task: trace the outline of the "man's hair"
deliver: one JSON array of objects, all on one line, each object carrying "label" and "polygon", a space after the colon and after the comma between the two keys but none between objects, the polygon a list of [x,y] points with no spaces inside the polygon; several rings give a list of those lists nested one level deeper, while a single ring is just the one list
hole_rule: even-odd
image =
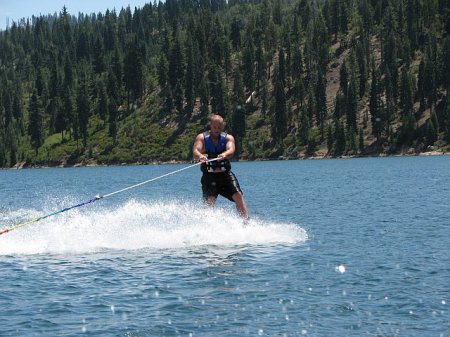
[{"label": "man's hair", "polygon": [[223,117],[217,114],[211,114],[209,118],[209,122],[207,124],[208,129],[210,128],[210,124],[214,121],[218,121],[222,124],[222,128],[224,128],[226,124],[224,121]]}]

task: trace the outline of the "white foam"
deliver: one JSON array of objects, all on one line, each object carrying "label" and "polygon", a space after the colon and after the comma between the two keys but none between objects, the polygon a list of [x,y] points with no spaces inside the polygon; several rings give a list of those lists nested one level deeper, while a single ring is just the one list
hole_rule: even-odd
[{"label": "white foam", "polygon": [[[174,249],[206,245],[230,246],[243,245],[265,245],[270,246],[278,244],[291,245],[307,241],[307,232],[297,224],[269,222],[253,218],[248,225],[244,226],[241,218],[226,210],[218,208],[203,208],[191,203],[170,202],[148,203],[132,200],[113,209],[108,209],[99,203],[94,207],[73,210],[43,220],[0,236],[0,255],[54,253],[86,253],[109,249],[119,249],[132,250],[146,248],[153,248],[157,249],[170,248]],[[8,218],[17,213],[12,212]],[[36,212],[28,211],[30,215]]]}]

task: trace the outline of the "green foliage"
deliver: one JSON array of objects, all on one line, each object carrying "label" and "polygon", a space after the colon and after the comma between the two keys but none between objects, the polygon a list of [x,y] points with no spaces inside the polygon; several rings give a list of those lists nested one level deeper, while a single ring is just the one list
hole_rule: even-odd
[{"label": "green foliage", "polygon": [[31,145],[35,150],[37,156],[39,147],[42,145],[44,136],[43,133],[44,132],[43,127],[43,118],[42,111],[38,96],[36,91],[34,91],[30,101],[30,105],[29,109],[30,113],[28,129],[28,134],[30,135]]},{"label": "green foliage", "polygon": [[14,24],[0,34],[0,167],[26,161],[30,164],[71,165],[78,163],[125,163],[189,159],[193,138],[205,125],[209,113],[218,113],[224,116],[237,140],[239,157],[255,159],[290,155],[294,148],[314,155],[318,147],[328,146],[328,155],[340,155],[414,146],[424,143],[444,146],[450,142],[449,104],[450,8],[448,1],[403,0],[395,1],[303,0],[194,2],[175,0],[147,5],[132,12],[130,8],[89,16],[82,14],[76,18],[64,7],[51,23],[43,16],[23,25]]}]

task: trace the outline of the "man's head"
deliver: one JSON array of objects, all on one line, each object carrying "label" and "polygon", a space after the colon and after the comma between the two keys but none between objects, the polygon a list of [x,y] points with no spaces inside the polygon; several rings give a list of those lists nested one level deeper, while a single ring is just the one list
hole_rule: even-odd
[{"label": "man's head", "polygon": [[214,136],[218,136],[223,131],[225,124],[223,118],[219,115],[211,115],[210,120],[208,124],[208,126],[210,130],[210,134]]}]

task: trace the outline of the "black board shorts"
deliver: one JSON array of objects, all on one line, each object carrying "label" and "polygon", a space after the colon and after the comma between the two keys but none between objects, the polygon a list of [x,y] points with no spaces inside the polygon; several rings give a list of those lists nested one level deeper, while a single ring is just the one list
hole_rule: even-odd
[{"label": "black board shorts", "polygon": [[233,201],[232,196],[237,192],[242,192],[238,181],[236,177],[232,171],[225,171],[227,172],[211,173],[203,173],[201,180],[203,196],[203,199],[206,201],[210,196],[216,197],[220,194],[231,201]]}]

